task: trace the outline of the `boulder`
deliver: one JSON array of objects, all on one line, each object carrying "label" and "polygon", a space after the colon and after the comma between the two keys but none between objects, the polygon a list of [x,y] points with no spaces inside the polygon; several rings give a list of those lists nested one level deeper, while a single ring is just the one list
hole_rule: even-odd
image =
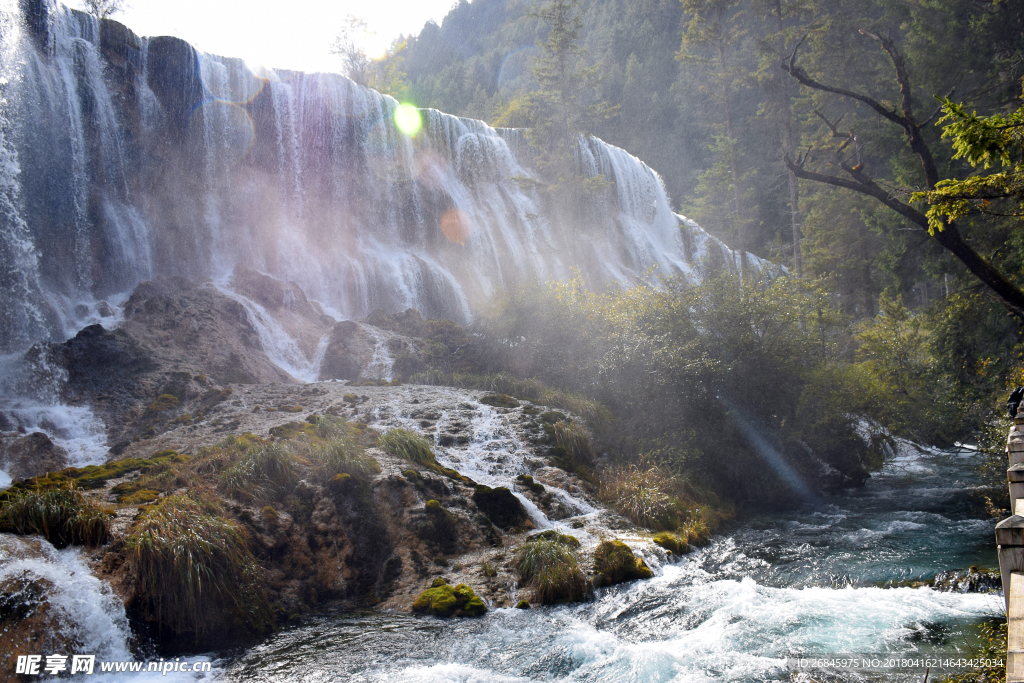
[{"label": "boulder", "polygon": [[478,508],[493,524],[504,529],[509,529],[524,526],[530,517],[519,499],[506,487],[491,488],[485,485],[478,485],[472,497]]},{"label": "boulder", "polygon": [[27,435],[0,442],[0,469],[5,470],[13,480],[24,479],[60,470],[68,466],[67,453],[65,449],[53,443],[45,433],[34,432]]},{"label": "boulder", "polygon": [[376,341],[372,335],[361,325],[353,321],[341,321],[334,325],[320,368],[319,381],[334,379],[343,380],[357,380],[373,357]]}]

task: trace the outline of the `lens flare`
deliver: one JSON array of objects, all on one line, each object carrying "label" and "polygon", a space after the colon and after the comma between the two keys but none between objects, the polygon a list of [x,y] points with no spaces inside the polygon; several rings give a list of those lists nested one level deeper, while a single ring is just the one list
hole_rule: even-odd
[{"label": "lens flare", "polygon": [[414,137],[420,130],[422,126],[422,118],[417,108],[413,105],[406,103],[399,105],[395,112],[394,117],[395,124],[403,133],[409,137]]},{"label": "lens flare", "polygon": [[440,225],[442,232],[447,239],[451,242],[463,245],[470,235],[472,231],[472,225],[467,216],[462,212],[456,209],[448,209],[441,217]]}]

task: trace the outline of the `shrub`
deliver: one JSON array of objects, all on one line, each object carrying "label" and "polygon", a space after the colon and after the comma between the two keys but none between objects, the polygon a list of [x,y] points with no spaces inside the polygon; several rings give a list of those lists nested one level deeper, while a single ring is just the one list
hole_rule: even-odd
[{"label": "shrub", "polygon": [[111,514],[88,500],[76,489],[70,487],[39,491],[18,491],[0,506],[0,530],[17,534],[40,534],[58,549],[71,545],[84,545],[95,546],[106,542],[109,537],[109,522]]},{"label": "shrub", "polygon": [[550,540],[538,540],[533,542],[523,544],[517,552],[515,559],[515,565],[523,585],[528,585],[532,588],[534,600],[543,604],[578,601],[586,599],[590,595],[591,587],[587,578],[580,569],[575,551],[566,544]]},{"label": "shrub", "polygon": [[394,428],[385,433],[380,440],[382,448],[391,455],[422,464],[431,464],[435,462],[435,458],[430,442],[415,432],[402,428]]},{"label": "shrub", "polygon": [[247,545],[243,532],[237,524],[216,514],[215,506],[203,504],[190,497],[180,495],[168,497],[142,514],[130,529],[125,544],[139,600],[151,618],[180,635],[192,634],[197,642],[206,635],[237,623],[248,633],[265,632],[271,623],[272,611],[262,586],[259,568]]}]

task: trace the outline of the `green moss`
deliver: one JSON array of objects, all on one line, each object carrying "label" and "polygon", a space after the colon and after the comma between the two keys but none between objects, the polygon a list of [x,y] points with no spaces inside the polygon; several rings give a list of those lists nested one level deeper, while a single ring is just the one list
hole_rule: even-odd
[{"label": "green moss", "polygon": [[445,618],[454,616],[477,617],[481,616],[488,610],[485,604],[468,585],[462,584],[453,587],[444,583],[442,579],[435,579],[431,587],[420,594],[412,605],[413,612]]},{"label": "green moss", "polygon": [[509,529],[522,526],[529,518],[525,508],[516,496],[506,487],[493,488],[483,485],[477,485],[472,499],[480,511],[485,515],[497,526],[505,529]]},{"label": "green moss", "polygon": [[531,607],[530,603],[524,599],[517,602],[515,606],[516,609],[530,609]]},{"label": "green moss", "polygon": [[690,552],[692,549],[685,537],[681,537],[671,532],[665,531],[654,535],[652,540],[657,545],[675,555],[682,555]]},{"label": "green moss", "polygon": [[0,502],[20,491],[42,491],[65,487],[72,483],[78,488],[89,490],[102,488],[108,480],[120,478],[133,471],[141,471],[145,473],[151,473],[163,467],[188,461],[188,456],[180,455],[175,451],[170,449],[157,452],[149,459],[130,458],[109,462],[103,465],[94,465],[81,468],[67,468],[58,472],[50,473],[15,483],[11,488],[0,494]]},{"label": "green moss", "polygon": [[413,469],[405,469],[402,473],[405,478],[409,481],[413,483],[422,483],[423,479],[422,475],[417,471]]},{"label": "green moss", "polygon": [[551,425],[566,421],[566,416],[562,413],[558,411],[548,411],[540,414],[539,419],[544,423]]},{"label": "green moss", "polygon": [[493,394],[482,397],[479,401],[480,403],[496,407],[509,408],[515,408],[519,406],[519,402],[512,397],[506,394]]},{"label": "green moss", "polygon": [[279,515],[277,511],[274,507],[270,506],[264,506],[261,511],[261,517],[265,520],[269,522],[275,522],[279,519]]},{"label": "green moss", "polygon": [[305,409],[301,406],[295,405],[277,405],[276,407],[279,412],[297,413],[301,412]]},{"label": "green moss", "polygon": [[539,540],[556,542],[574,548],[579,548],[581,544],[579,540],[575,537],[570,535],[563,534],[553,529],[549,529],[533,535],[528,538],[527,542],[541,541]]},{"label": "green moss", "polygon": [[607,586],[634,580],[651,578],[653,574],[642,558],[635,556],[630,548],[620,540],[603,541],[595,551],[594,560],[594,584],[598,586]]},{"label": "green moss", "polygon": [[187,413],[177,417],[173,421],[172,419],[172,424],[179,424],[188,425],[192,424],[193,420],[192,415]]},{"label": "green moss", "polygon": [[129,505],[142,505],[154,502],[159,496],[159,492],[153,489],[143,488],[128,494],[118,496],[117,501],[122,504]]},{"label": "green moss", "polygon": [[531,475],[524,474],[516,477],[516,480],[523,486],[534,493],[539,495],[544,493],[546,489],[543,485],[535,481]]},{"label": "green moss", "polygon": [[175,395],[165,393],[158,396],[156,400],[147,407],[147,412],[152,413],[163,412],[177,407],[179,403],[179,399]]},{"label": "green moss", "polygon": [[431,587],[436,588],[442,586],[447,585],[447,581],[441,577],[436,577],[432,582]]}]

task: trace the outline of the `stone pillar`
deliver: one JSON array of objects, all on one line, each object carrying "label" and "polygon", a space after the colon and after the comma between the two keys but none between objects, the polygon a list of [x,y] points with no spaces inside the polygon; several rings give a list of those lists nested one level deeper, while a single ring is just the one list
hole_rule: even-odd
[{"label": "stone pillar", "polygon": [[1007,609],[1009,609],[1010,587],[1011,573],[1016,572],[1024,572],[1024,516],[1014,515],[997,524],[995,531],[998,553],[998,557],[1002,586]]}]

